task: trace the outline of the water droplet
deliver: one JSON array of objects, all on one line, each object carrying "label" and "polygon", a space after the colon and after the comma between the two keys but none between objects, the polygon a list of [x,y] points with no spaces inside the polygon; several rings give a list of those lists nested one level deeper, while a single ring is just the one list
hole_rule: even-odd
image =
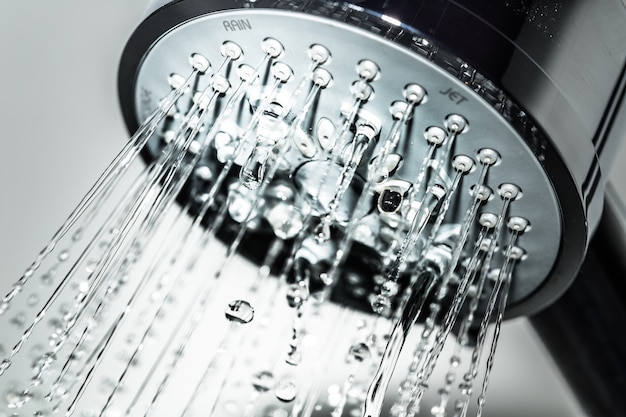
[{"label": "water droplet", "polygon": [[363,362],[371,357],[371,353],[369,348],[367,344],[363,343],[356,343],[350,347],[349,352],[349,357],[348,355],[349,360],[355,360],[359,362]]},{"label": "water droplet", "polygon": [[399,210],[403,200],[401,193],[395,190],[391,189],[385,189],[380,195],[378,202],[378,208],[381,212],[386,213],[394,213]]},{"label": "water droplet", "polygon": [[[80,281],[77,286],[78,289],[80,293],[85,294],[89,291],[90,285],[89,281],[85,280],[84,281]],[[87,272],[91,273],[89,269],[85,268],[87,269]]]},{"label": "water droplet", "polygon": [[0,316],[4,314],[9,308],[10,306],[8,302],[4,301],[0,302]]},{"label": "water droplet", "polygon": [[30,306],[32,306],[36,305],[39,301],[39,295],[35,293],[34,293],[30,295],[27,300],[27,304]]},{"label": "water droplet", "polygon": [[229,321],[244,324],[250,323],[254,317],[254,309],[247,301],[243,300],[236,300],[230,303],[229,303],[225,311],[225,316]]},{"label": "water droplet", "polygon": [[288,286],[286,295],[287,301],[290,307],[295,308],[299,308],[308,297],[309,293],[306,287],[296,283],[297,284],[292,284]]},{"label": "water droplet", "polygon": [[391,303],[388,297],[385,296],[381,294],[382,295],[377,295],[372,301],[371,305],[374,312],[378,314],[382,314],[386,312],[391,307]]},{"label": "water droplet", "polygon": [[36,387],[40,386],[43,382],[43,378],[41,378],[41,377],[37,375],[31,378],[31,385],[32,387]]},{"label": "water droplet", "polygon": [[406,416],[407,410],[406,406],[396,403],[398,404],[394,404],[390,410],[391,415],[394,417],[402,417]]},{"label": "water droplet", "polygon": [[302,214],[298,208],[291,204],[277,204],[266,214],[266,218],[271,225],[277,237],[284,239],[289,239],[297,235],[304,226],[304,220]]},{"label": "water droplet", "polygon": [[336,142],[335,133],[335,125],[329,118],[323,117],[318,120],[316,127],[316,137],[320,145],[324,150],[329,151],[334,148]]},{"label": "water droplet", "polygon": [[331,236],[331,226],[329,222],[321,222],[316,228],[314,234],[315,232],[315,237],[317,244],[321,244],[325,243],[329,241]]},{"label": "water droplet", "polygon": [[[393,176],[403,164],[403,156],[396,153],[391,153],[384,155],[378,155],[371,160],[369,164],[368,179],[378,184],[381,184],[389,179],[389,177]],[[411,184],[403,180],[396,180],[392,182],[397,190],[403,194],[410,188]]]},{"label": "water droplet", "polygon": [[294,349],[288,353],[285,362],[290,365],[295,366],[296,366],[300,364],[302,360],[302,355],[300,351],[295,349]]},{"label": "water droplet", "polygon": [[467,383],[461,383],[460,385],[459,383],[459,388],[462,395],[471,396],[472,394],[472,388],[471,384]]},{"label": "water droplet", "polygon": [[9,359],[5,359],[1,362],[0,363],[0,375],[1,375],[11,366],[11,362]]},{"label": "water droplet", "polygon": [[381,295],[385,296],[386,297],[392,297],[396,295],[398,293],[399,287],[398,283],[392,280],[387,280],[382,284],[381,289]]},{"label": "water droplet", "polygon": [[[360,384],[355,384],[350,387],[350,388],[347,394],[349,396],[348,397],[360,402],[364,400],[367,393],[367,387]],[[360,417],[360,413],[359,416]]]},{"label": "water droplet", "polygon": [[[216,149],[217,153],[217,157],[220,162],[224,163],[234,157],[236,153],[237,147],[237,142],[233,136],[228,133],[229,132],[221,131],[216,133],[214,139],[214,145]],[[208,181],[207,175],[210,171],[209,167],[202,167],[209,171],[209,172],[204,171],[198,172],[197,170],[196,175],[203,180]]]},{"label": "water droplet", "polygon": [[68,250],[63,250],[58,256],[58,260],[62,262],[63,262],[70,258],[69,257],[70,255]]},{"label": "water droplet", "polygon": [[51,285],[53,282],[53,278],[56,272],[54,269],[53,269],[41,275],[40,279],[44,285]]},{"label": "water droplet", "polygon": [[[464,407],[464,400],[460,399],[455,400],[454,409],[455,411],[459,411],[463,409]],[[459,413],[455,414],[456,415]]]},{"label": "water droplet", "polygon": [[313,158],[317,152],[317,148],[316,148],[312,138],[304,131],[298,128],[293,134],[292,140],[298,149],[305,157],[309,158]]},{"label": "water droplet", "polygon": [[23,327],[26,322],[26,315],[22,312],[20,312],[10,320],[11,323],[19,327]]},{"label": "water droplet", "polygon": [[14,409],[23,407],[28,401],[32,399],[33,395],[29,391],[25,390],[21,392],[10,391],[12,392],[7,393],[6,398],[5,397],[7,404],[8,408]]},{"label": "water droplet", "polygon": [[51,400],[55,399],[56,398],[62,398],[67,394],[68,390],[64,384],[60,382],[54,382],[50,387],[50,391],[46,399]]},{"label": "water droplet", "polygon": [[42,355],[37,359],[33,365],[33,369],[37,372],[38,372],[45,369],[49,366],[55,361],[56,361],[56,357],[54,353],[52,352],[46,352],[46,353]]},{"label": "water droplet", "polygon": [[[202,181],[207,181],[207,182],[213,179],[213,173],[209,167],[205,165],[200,166],[194,170],[194,173],[195,177]],[[223,135],[229,136],[228,135],[228,134],[223,132],[219,132],[215,135],[214,144],[217,139],[217,138],[222,136]],[[221,133],[222,135],[219,134]]]},{"label": "water droplet", "polygon": [[343,397],[341,387],[338,385],[334,384],[329,386],[327,390],[328,394],[326,401],[330,407],[336,407],[341,401]]},{"label": "water droplet", "polygon": [[275,382],[274,379],[274,375],[269,371],[261,371],[253,375],[252,385],[255,389],[260,392],[264,392],[268,391],[273,388]]},{"label": "water droplet", "polygon": [[59,330],[52,333],[49,337],[49,346],[54,347],[58,346],[64,342],[67,337],[67,335],[62,331],[64,330],[59,329]]},{"label": "water droplet", "polygon": [[241,184],[250,190],[255,190],[260,187],[264,179],[270,150],[266,147],[257,146],[250,155],[242,166],[240,172],[239,176]]},{"label": "water droplet", "polygon": [[232,219],[239,223],[242,223],[253,216],[252,211],[254,203],[252,199],[253,197],[249,191],[245,188],[238,187],[230,190],[229,197],[230,202],[228,206],[228,212]]},{"label": "water droplet", "polygon": [[446,374],[446,379],[445,377],[446,384],[451,385],[454,381],[456,377],[455,373],[454,373],[451,372]]},{"label": "water droplet", "polygon": [[278,383],[275,392],[276,396],[280,401],[287,402],[293,401],[295,399],[297,391],[296,385],[290,381],[286,380]]},{"label": "water droplet", "polygon": [[289,413],[285,410],[281,408],[280,408],[273,410],[269,415],[268,413],[268,417],[288,417],[289,415]]},{"label": "water droplet", "polygon": [[241,406],[236,402],[232,401],[228,401],[223,406],[226,413],[234,415],[242,415]]},{"label": "water droplet", "polygon": [[89,262],[85,267],[85,271],[89,274],[93,273],[96,269],[98,265],[98,262],[96,261],[91,261],[93,262]]}]

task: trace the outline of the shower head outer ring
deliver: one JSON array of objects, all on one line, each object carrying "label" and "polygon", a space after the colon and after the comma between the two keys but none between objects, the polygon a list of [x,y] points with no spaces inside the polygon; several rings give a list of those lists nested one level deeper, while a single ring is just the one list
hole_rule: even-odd
[{"label": "shower head outer ring", "polygon": [[[471,70],[472,78],[464,81],[504,116],[531,148],[552,183],[560,205],[563,228],[559,254],[548,279],[529,296],[521,300],[512,300],[507,311],[507,318],[531,314],[549,305],[565,291],[575,276],[585,254],[590,235],[598,222],[602,201],[602,180],[599,173],[599,160],[588,138],[577,134],[568,136],[566,143],[558,133],[549,139],[544,130],[555,132],[554,126],[544,126],[533,120],[532,113],[518,104],[519,98],[505,93],[504,86],[510,83],[500,71],[506,64],[498,61],[502,56],[497,54],[484,62],[475,54],[470,54],[471,65],[458,57],[465,57],[464,52],[448,53],[441,45],[455,51],[453,39],[446,37],[439,39],[440,32],[424,30],[385,18],[386,8],[378,1],[361,1],[358,7],[347,3],[328,2],[323,0],[310,2],[262,0],[254,1],[226,0],[180,0],[171,2],[156,1],[154,9],[135,30],[124,49],[119,69],[118,86],[121,107],[128,130],[133,131],[140,125],[135,112],[135,96],[136,78],[144,56],[156,41],[170,30],[190,20],[204,15],[241,8],[262,9],[280,9],[309,13],[314,9],[317,14],[368,30],[374,29],[384,37],[430,60],[444,69],[462,79],[465,70]],[[411,24],[419,14],[418,2],[384,2],[396,6],[406,18],[397,20]],[[489,31],[488,25],[479,42],[507,44],[509,49],[514,50],[518,47],[497,31]],[[522,55],[523,64],[539,77],[541,82],[558,90],[531,58]],[[571,151],[564,152],[563,146],[572,147],[585,154],[576,161],[571,161]],[[463,18],[477,16],[462,10],[457,15],[459,28],[465,27]],[[570,126],[567,131],[577,130]],[[564,112],[572,112],[568,107]],[[144,155],[148,160],[152,156]],[[484,71],[484,75],[476,70]]]}]

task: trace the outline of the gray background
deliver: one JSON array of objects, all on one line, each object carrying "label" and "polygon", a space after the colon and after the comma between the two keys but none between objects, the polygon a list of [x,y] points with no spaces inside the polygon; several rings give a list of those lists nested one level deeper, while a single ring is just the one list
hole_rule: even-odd
[{"label": "gray background", "polygon": [[[109,0],[100,2],[80,0],[43,1],[23,0],[1,3],[0,8],[0,188],[0,292],[3,296],[13,281],[18,278],[124,143],[128,135],[123,126],[116,95],[117,64],[124,44],[147,7],[147,1]],[[583,415],[549,356],[525,319],[515,319],[504,327],[486,410],[486,415],[575,417]],[[625,170],[626,153],[623,145],[612,175],[621,195],[626,195]]]}]

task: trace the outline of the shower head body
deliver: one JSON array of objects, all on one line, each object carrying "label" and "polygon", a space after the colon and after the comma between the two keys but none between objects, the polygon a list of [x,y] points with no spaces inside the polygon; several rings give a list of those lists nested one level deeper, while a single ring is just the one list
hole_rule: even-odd
[{"label": "shower head body", "polygon": [[[318,142],[320,120],[338,120],[345,116],[351,100],[349,85],[364,77],[353,70],[361,60],[369,60],[381,70],[370,83],[375,96],[362,106],[357,117],[378,125],[378,146],[393,129],[392,103],[403,100],[402,89],[413,82],[426,90],[426,98],[416,105],[397,150],[403,159],[393,178],[406,185],[414,181],[429,144],[422,140],[428,127],[439,126],[450,134],[445,117],[458,114],[468,122],[450,147],[452,152],[476,158],[482,148],[495,149],[501,158],[489,173],[488,184],[495,192],[502,183],[515,183],[524,195],[511,206],[509,216],[523,216],[532,226],[518,241],[526,254],[514,281],[507,314],[511,317],[536,312],[558,297],[575,276],[602,211],[604,180],[601,173],[610,166],[612,151],[623,129],[624,60],[626,40],[623,28],[624,6],[619,0],[599,6],[585,1],[569,3],[500,2],[487,4],[479,2],[368,1],[346,2],[312,1],[190,1],[156,2],[131,38],[122,57],[119,80],[121,103],[127,125],[132,132],[169,87],[162,81],[173,72],[184,73],[185,56],[200,51],[215,63],[220,62],[219,45],[231,41],[243,47],[243,61],[253,66],[264,59],[260,43],[268,37],[277,40],[284,49],[275,60],[284,60],[298,76],[308,77],[307,49],[313,44],[322,45],[330,54],[329,62],[323,63],[334,79],[316,101],[317,114],[300,133],[300,150],[287,155],[291,170],[285,175],[303,192],[312,192],[317,162],[324,149]],[[354,209],[360,176],[367,176],[362,167],[342,203],[344,213]],[[461,211],[471,203],[470,193],[460,192],[454,203],[457,219],[450,223],[460,224]],[[395,213],[380,212],[383,220],[370,223],[375,230],[398,224]],[[364,237],[359,248],[380,251],[381,242]],[[379,186],[379,195],[402,197],[393,186]],[[283,106],[296,87],[294,81],[277,100]],[[155,143],[144,156],[153,160],[161,145]],[[499,197],[483,206],[483,211],[496,211]],[[477,181],[478,168],[465,181]],[[236,71],[231,71],[231,84],[237,81]],[[297,109],[284,109],[293,118]],[[237,136],[235,126],[227,134]],[[339,131],[340,121],[331,127]]]}]

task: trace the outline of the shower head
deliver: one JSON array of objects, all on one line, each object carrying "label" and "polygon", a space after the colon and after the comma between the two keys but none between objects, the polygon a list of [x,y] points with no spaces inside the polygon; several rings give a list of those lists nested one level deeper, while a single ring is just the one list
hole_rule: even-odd
[{"label": "shower head", "polygon": [[[244,253],[260,262],[263,249],[276,234],[291,242],[306,219],[324,226],[333,215],[332,225],[325,225],[335,242],[353,241],[342,268],[368,277],[361,285],[376,286],[374,277],[386,274],[393,243],[412,226],[428,184],[439,184],[448,194],[444,206],[426,215],[428,222],[407,257],[410,272],[418,252],[429,253],[429,246],[447,247],[451,257],[478,188],[489,191],[478,211],[499,214],[509,186],[517,190],[506,212],[496,256],[501,263],[511,234],[519,235],[514,244],[520,253],[507,308],[507,317],[532,314],[555,300],[575,277],[601,213],[604,182],[601,172],[610,164],[610,149],[623,93],[623,30],[609,36],[593,31],[591,20],[602,21],[603,27],[621,24],[610,13],[624,14],[623,5],[605,6],[601,16],[587,16],[588,2],[541,4],[514,1],[481,6],[480,2],[447,2],[437,6],[427,2],[229,1],[186,1],[158,3],[132,36],[120,63],[119,92],[126,123],[133,132],[172,87],[165,80],[189,72],[188,57],[198,52],[214,65],[191,89],[198,94],[218,77],[230,85],[209,117],[222,123],[207,130],[214,136],[210,151],[202,156],[202,169],[189,182],[185,199],[192,200],[208,192],[209,182],[202,175],[215,175],[232,155],[238,168],[254,170],[246,175],[262,175],[263,160],[246,161],[258,137],[243,132],[256,114],[276,136],[264,138],[251,158],[267,158],[270,152],[281,153],[281,162],[267,192],[274,200],[257,211]],[[217,198],[220,204],[247,204],[251,194],[244,186],[230,188],[225,185]],[[354,135],[359,124],[373,127],[362,155],[354,156],[355,149],[346,145],[346,136]],[[247,71],[255,80],[236,109],[223,109]],[[338,245],[329,250],[306,250],[307,265],[333,264],[333,252],[344,250]],[[165,127],[161,139],[148,144],[144,157],[154,161],[169,136]],[[342,166],[352,158],[358,166],[338,188],[346,187],[336,196]],[[271,65],[280,65],[293,74],[278,83]],[[356,203],[366,181],[371,181],[369,200]],[[244,220],[231,215],[224,230],[234,229]],[[586,41],[581,44],[569,40],[574,30]],[[313,86],[319,90],[311,103],[304,102]],[[586,60],[593,60],[597,76],[584,67]],[[173,111],[184,112],[193,104],[189,101]],[[469,219],[472,234],[480,224]],[[605,52],[590,48],[603,42]],[[247,142],[235,150],[239,136]],[[363,294],[361,286],[349,291]],[[263,98],[269,107],[260,109]]]}]

